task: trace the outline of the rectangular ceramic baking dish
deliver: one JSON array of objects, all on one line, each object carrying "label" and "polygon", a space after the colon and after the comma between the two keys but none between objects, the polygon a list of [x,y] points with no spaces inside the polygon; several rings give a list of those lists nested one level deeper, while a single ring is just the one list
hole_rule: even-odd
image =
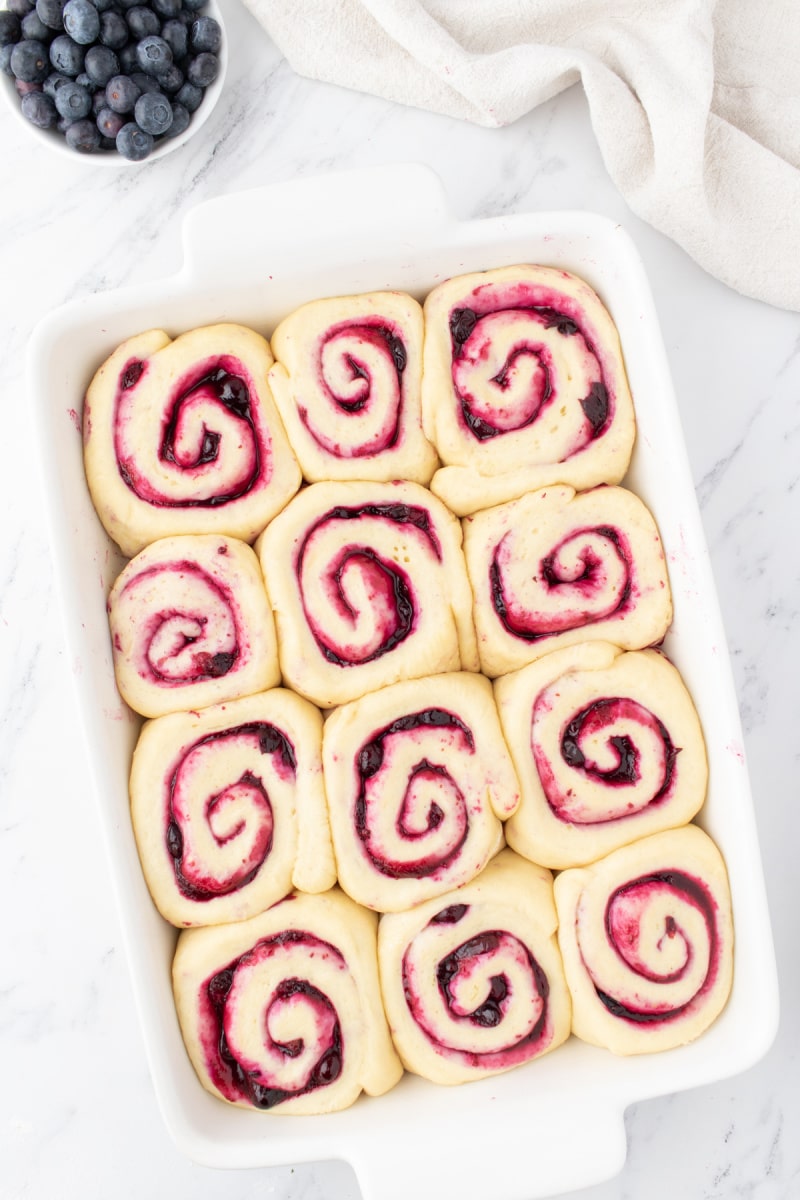
[{"label": "rectangular ceramic baking dish", "polygon": [[[599,1182],[621,1170],[626,1155],[623,1111],[633,1102],[717,1081],[747,1068],[765,1054],[776,1032],[778,1005],[775,964],[747,770],[728,654],[662,338],[642,264],[622,227],[585,212],[538,213],[463,222],[450,216],[438,178],[423,166],[404,165],[299,181],[217,198],[193,210],[185,223],[183,268],[171,278],[109,293],[85,296],[51,314],[37,329],[30,344],[29,368],[58,581],[91,778],[116,888],[120,918],[152,1076],[164,1118],[177,1145],[198,1164],[236,1168],[342,1158],[352,1164],[365,1200],[399,1200],[411,1194],[460,1196],[460,1200],[531,1200]],[[448,1090],[407,1075],[396,1089],[380,1099],[362,1098],[346,1112],[322,1117],[282,1117],[228,1107],[202,1090],[185,1054],[173,1006],[169,974],[176,933],[160,919],[144,886],[128,815],[127,774],[139,724],[122,703],[115,688],[106,619],[106,594],[122,563],[94,514],[84,481],[80,428],[81,398],[94,370],[124,337],[159,325],[173,335],[203,323],[241,321],[269,336],[278,320],[306,299],[391,287],[419,296],[450,275],[519,262],[543,263],[579,273],[600,293],[619,328],[637,413],[639,436],[627,482],[656,515],[665,546],[675,603],[675,619],[664,645],[694,696],[708,741],[711,783],[700,821],[725,855],[731,882],[736,930],[735,975],[731,1000],[718,1022],[694,1044],[658,1055],[623,1060],[572,1039],[556,1053],[507,1074]]]}]

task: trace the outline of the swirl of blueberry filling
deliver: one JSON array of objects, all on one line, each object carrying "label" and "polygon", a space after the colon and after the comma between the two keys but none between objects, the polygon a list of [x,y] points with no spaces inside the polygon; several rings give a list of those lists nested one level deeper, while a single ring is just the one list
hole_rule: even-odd
[{"label": "swirl of blueberry filling", "polygon": [[[577,318],[546,304],[521,304],[510,299],[508,305],[481,313],[469,307],[455,308],[449,318],[453,383],[463,421],[477,441],[482,442],[532,426],[561,403],[569,386],[559,359],[577,357],[583,361],[587,377],[586,394],[577,398],[583,413],[581,435],[571,454],[605,433],[613,416],[613,406],[600,361],[590,340],[583,332]],[[504,347],[499,356],[492,348],[494,342]]]},{"label": "swirl of blueberry filling", "polygon": [[[562,729],[558,747],[562,762],[579,777],[612,790],[612,797],[602,812],[584,805],[579,783],[566,789],[560,784],[551,764],[550,749],[537,729],[538,708],[546,711],[547,703],[540,698],[534,706],[531,745],[539,779],[551,810],[562,820],[583,825],[595,824],[626,817],[651,805],[659,804],[669,796],[673,783],[676,759],[679,752],[663,722],[648,709],[629,697],[601,697],[576,712]],[[643,754],[647,756],[648,780],[644,783]]]},{"label": "swirl of blueberry filling", "polygon": [[147,376],[146,363],[135,361],[127,364],[120,376],[114,411],[114,445],[119,472],[125,483],[138,498],[157,507],[171,508],[218,507],[239,499],[265,479],[268,463],[268,443],[257,425],[251,397],[252,387],[243,364],[227,355],[194,368],[191,373],[175,383],[164,402],[158,444],[141,446],[134,441],[134,414],[138,399],[137,384]]},{"label": "swirl of blueberry filling", "polygon": [[[677,869],[658,871],[632,880],[617,888],[609,898],[605,912],[605,931],[609,944],[626,969],[626,984],[621,988],[593,976],[593,982],[598,998],[612,1015],[636,1024],[674,1021],[692,1007],[713,984],[719,967],[719,953],[714,900],[701,881]],[[669,999],[659,997],[659,988],[669,989]],[[679,992],[684,981],[688,987],[687,993]]]},{"label": "swirl of blueberry filling", "polygon": [[[442,755],[442,745],[455,757],[474,751],[474,736],[457,716],[440,708],[430,708],[398,718],[373,736],[360,750],[356,762],[359,783],[354,812],[356,832],[365,853],[376,869],[390,878],[424,878],[446,868],[457,858],[469,832],[467,807],[463,791],[445,763],[433,759]],[[391,777],[396,773],[393,760],[400,743],[409,737],[419,742],[418,756],[408,776],[398,782]],[[385,829],[387,799],[397,796],[392,830]]]},{"label": "swirl of blueberry filling", "polygon": [[[533,1057],[547,1033],[549,988],[547,977],[530,950],[518,937],[505,930],[486,929],[458,942],[446,953],[433,957],[411,944],[404,955],[402,965],[403,989],[407,1005],[417,1024],[440,1053],[457,1056],[471,1066],[492,1070],[506,1069]],[[452,904],[439,911],[430,921],[419,942],[424,944],[426,932],[436,927],[451,926],[457,939],[457,927],[471,909],[467,904]],[[438,1004],[432,1004],[425,985],[435,986]],[[437,1013],[445,1013],[446,1024],[437,1019]]]},{"label": "swirl of blueberry filling", "polygon": [[[402,503],[334,507],[314,524],[304,538],[296,558],[296,569],[306,621],[320,650],[328,661],[342,667],[364,664],[389,653],[410,635],[415,621],[414,591],[409,576],[396,560],[359,537],[359,522],[384,521],[421,540],[437,561],[441,562],[441,549],[429,515],[424,509]],[[331,538],[322,578],[307,563],[315,555],[317,544]],[[324,625],[326,612],[332,612],[350,634],[345,645],[327,630]],[[368,612],[359,609],[355,596],[368,598]],[[314,603],[320,592],[325,605]]]},{"label": "swirl of blueberry filling", "polygon": [[[259,1109],[270,1110],[283,1102],[335,1083],[343,1069],[344,1045],[341,1026],[333,1001],[310,979],[314,960],[327,960],[343,968],[344,960],[337,948],[308,932],[290,929],[257,942],[246,954],[223,967],[207,980],[200,999],[204,1017],[202,1040],[211,1079],[227,1099],[246,1102]],[[287,1039],[284,1031],[293,1024],[299,1035]],[[250,1016],[255,1008],[261,1013],[255,1030]],[[281,1036],[273,1036],[272,1029],[281,1029]]]},{"label": "swirl of blueberry filling", "polygon": [[[252,881],[268,858],[273,845],[274,815],[265,778],[269,770],[294,780],[296,761],[293,747],[283,732],[268,722],[256,721],[206,735],[187,747],[169,777],[165,838],[178,888],[188,899],[203,902],[244,888]],[[221,756],[223,760],[234,750],[238,761],[246,755],[249,765],[215,793],[207,796],[203,782]],[[269,758],[262,769],[259,759]]]},{"label": "swirl of blueberry filling", "polygon": [[393,447],[398,441],[403,405],[402,377],[407,363],[407,353],[403,340],[397,332],[379,320],[364,319],[358,322],[347,322],[329,329],[320,345],[317,364],[319,386],[325,405],[319,412],[300,401],[297,406],[300,418],[311,435],[324,450],[341,457],[355,458],[378,454]]},{"label": "swirl of blueberry filling", "polygon": [[142,591],[149,602],[156,582],[162,604],[154,608],[148,603],[143,605],[144,613],[137,631],[137,669],[140,675],[166,687],[181,686],[227,675],[235,666],[240,654],[236,604],[228,591],[196,562],[187,560],[158,564],[138,572],[126,583],[122,594],[129,603],[136,603],[136,592]]},{"label": "swirl of blueberry filling", "polygon": [[512,595],[503,577],[514,564],[514,535],[506,534],[494,549],[489,565],[490,590],[494,609],[504,628],[515,637],[531,641],[610,618],[624,611],[631,597],[631,560],[626,541],[620,532],[609,526],[597,526],[574,530],[538,561],[538,568],[529,580],[528,594],[522,596]]}]

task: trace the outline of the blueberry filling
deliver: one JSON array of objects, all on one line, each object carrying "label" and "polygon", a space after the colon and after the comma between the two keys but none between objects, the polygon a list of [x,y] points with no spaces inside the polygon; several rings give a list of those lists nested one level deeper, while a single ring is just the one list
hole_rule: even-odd
[{"label": "blueberry filling", "polygon": [[[215,507],[231,502],[248,493],[257,481],[261,472],[260,449],[252,415],[249,389],[243,379],[220,366],[194,382],[177,397],[165,427],[158,455],[164,463],[177,464],[175,441],[180,420],[182,406],[198,388],[208,388],[223,408],[247,423],[252,432],[253,460],[250,472],[230,491],[212,494],[206,498],[171,500],[163,496],[156,498],[150,496],[142,497],[161,507]],[[222,436],[217,432],[204,429],[199,452],[189,470],[216,461]],[[121,463],[120,470],[127,485],[139,494],[132,482],[129,470],[125,471]]]},{"label": "blueberry filling", "polygon": [[[142,633],[140,674],[164,686],[184,686],[226,674],[235,667],[239,659],[237,607],[227,588],[219,581],[209,576],[197,561],[182,560],[157,563],[136,573],[126,583],[122,593],[127,596],[141,588],[149,589],[155,579],[167,579],[172,574],[191,577],[207,592],[210,604],[226,614],[232,628],[233,650],[214,653],[199,651],[181,658],[185,651],[202,637],[209,618],[195,608],[195,603],[166,607],[160,611],[148,612],[148,622]],[[157,644],[165,630],[171,634],[173,643],[166,655]],[[148,611],[153,601],[147,599]]]},{"label": "blueberry filling", "polygon": [[[264,1085],[240,1064],[231,1050],[224,1029],[224,1012],[237,969],[244,959],[260,953],[270,953],[273,948],[294,944],[331,953],[341,961],[341,955],[329,944],[299,930],[287,930],[271,938],[261,940],[248,953],[217,972],[206,983],[205,992],[214,1022],[217,1054],[229,1077],[229,1085],[256,1108],[267,1110],[291,1098],[303,1095],[332,1083],[340,1076],[343,1066],[343,1045],[340,1022],[334,1017],[331,1040],[312,1069],[304,1086],[296,1090]],[[282,980],[271,995],[264,995],[264,1007],[268,1009],[273,1004],[301,994],[316,1007],[334,1014],[331,1002],[321,991],[308,981],[297,977],[289,977]],[[272,1043],[273,1048],[287,1059],[296,1058],[304,1049],[303,1039],[297,1038],[283,1043]]]},{"label": "blueberry filling", "polygon": [[[371,834],[368,815],[367,792],[367,781],[376,775],[383,765],[385,739],[398,733],[408,732],[418,728],[453,727],[461,732],[470,750],[475,747],[472,733],[457,716],[442,709],[432,708],[398,718],[376,734],[360,750],[356,760],[359,777],[359,787],[354,806],[355,829],[373,864],[383,874],[392,878],[422,878],[434,873],[444,865],[440,859],[435,858],[401,864],[389,862],[370,852]],[[410,772],[409,784],[420,774],[450,778],[446,768],[423,757]],[[436,829],[444,820],[444,813],[438,804],[432,803],[428,809],[426,832]],[[455,857],[463,843],[463,837],[449,857]],[[410,837],[399,823],[398,830],[401,836]]]},{"label": "blueberry filling", "polygon": [[[514,308],[534,314],[546,329],[554,329],[565,338],[582,336],[588,351],[595,355],[593,344],[583,334],[577,321],[554,308],[543,305],[521,305]],[[591,438],[599,437],[609,421],[610,401],[605,383],[597,381],[592,384],[588,395],[579,401],[591,429]],[[469,339],[482,316],[469,307],[453,309],[449,321],[452,357],[455,362],[463,356],[465,344]],[[479,442],[489,440],[509,430],[497,427],[485,419],[473,414],[468,397],[460,396],[460,406],[465,423]],[[541,361],[540,368],[545,374],[539,404],[516,429],[526,428],[536,421],[543,407],[553,394],[553,385],[547,364]],[[526,351],[518,349],[511,354],[509,360],[492,380],[502,391],[508,386],[508,376],[516,357]]]},{"label": "blueberry filling", "polygon": [[[473,434],[480,441],[485,441],[508,432],[473,413],[467,400],[462,396],[460,401],[463,418]],[[552,385],[550,372],[545,363],[540,364],[544,379],[538,404],[530,412],[527,418],[514,427],[517,431],[526,428],[536,421],[542,408],[549,400],[552,394]],[[499,373],[492,380],[502,391],[509,386],[509,375],[517,358],[524,351],[518,351],[511,354]]]},{"label": "blueberry filling", "polygon": [[[204,902],[247,886],[258,873],[272,848],[272,834],[268,838],[257,861],[249,871],[239,874],[233,873],[226,881],[216,881],[212,886],[204,887],[198,882],[187,879],[183,871],[184,839],[179,823],[174,814],[174,799],[184,761],[200,747],[240,738],[255,739],[261,755],[278,754],[283,766],[294,773],[296,766],[295,750],[282,731],[269,723],[256,721],[209,734],[193,743],[173,772],[169,782],[168,793],[166,840],[178,888],[185,897],[196,902]],[[269,810],[269,799],[262,780],[250,771],[244,771],[238,782],[245,785],[260,797],[265,808]]]},{"label": "blueberry filling", "polygon": [[464,904],[453,904],[439,911],[431,920],[430,924],[456,924],[462,919],[468,910],[468,906]]},{"label": "blueberry filling", "polygon": [[[355,659],[346,657],[326,641],[313,619],[309,618],[309,627],[321,652],[328,661],[338,666],[347,667],[372,661],[391,651],[409,635],[413,629],[415,614],[411,587],[407,578],[395,562],[385,562],[370,546],[356,546],[345,549],[332,573],[332,578],[338,595],[342,596],[341,583],[343,572],[351,560],[365,560],[385,584],[384,593],[390,601],[394,618],[393,627],[374,650]],[[356,521],[363,517],[377,517],[403,525],[411,525],[422,533],[431,545],[437,557],[441,560],[441,551],[428,512],[421,508],[403,503],[389,504],[368,504],[357,507],[335,506],[309,530],[299,550],[296,571],[299,577],[302,573],[304,556],[309,542],[317,530],[329,521]],[[352,611],[344,598],[341,603],[346,610]]]},{"label": "blueberry filling", "polygon": [[[498,544],[489,565],[489,584],[493,607],[503,627],[513,636],[531,642],[568,628],[590,623],[594,620],[605,619],[623,610],[629,601],[632,590],[630,578],[626,578],[625,582],[610,611],[606,610],[599,616],[594,616],[589,612],[576,614],[574,625],[560,623],[555,630],[544,627],[544,620],[537,623],[535,614],[512,615],[507,604],[500,565]],[[551,590],[565,583],[572,587],[582,584],[591,586],[601,562],[589,548],[582,555],[583,570],[577,578],[562,581],[556,567],[557,558],[560,547],[557,547],[540,561],[539,570],[544,585]],[[616,530],[609,526],[597,526],[592,529],[575,531],[570,537],[575,539],[583,534],[595,534],[610,543],[620,560],[627,565],[626,556]]]},{"label": "blueberry filling", "polygon": [[[637,878],[617,889],[609,899],[606,909],[605,920],[606,934],[612,947],[617,945],[612,926],[611,914],[614,901],[632,891],[652,886],[658,888],[666,886],[697,908],[703,915],[709,940],[709,970],[697,993],[687,1001],[671,1009],[647,1010],[632,1008],[595,985],[596,994],[603,1005],[613,1016],[638,1024],[649,1024],[672,1020],[678,1017],[694,1003],[699,995],[710,985],[716,972],[717,946],[717,935],[713,900],[703,885],[696,879],[678,870],[665,870]],[[667,915],[664,922],[664,934],[671,938],[679,931],[674,917]],[[665,983],[671,983],[678,975],[666,978]]]},{"label": "blueberry filling", "polygon": [[594,382],[591,387],[589,395],[580,400],[581,406],[592,428],[593,437],[597,437],[607,422],[609,413],[609,399],[606,387],[601,382]]},{"label": "blueberry filling", "polygon": [[145,364],[141,361],[134,361],[127,366],[122,373],[120,383],[122,389],[127,390],[136,385],[144,370]]},{"label": "blueberry filling", "polygon": [[205,676],[211,678],[219,678],[227,674],[233,666],[237,656],[235,652],[218,652],[214,654],[198,654],[195,659],[196,668]]},{"label": "blueberry filling", "polygon": [[[504,935],[498,931],[486,931],[466,941],[441,960],[437,968],[437,980],[440,991],[448,1008],[453,1008],[452,984],[464,965],[468,965],[476,958],[497,953]],[[508,999],[510,992],[506,977],[500,973],[490,978],[489,995],[466,1018],[470,1023],[485,1028],[494,1028],[503,1021],[503,1003]],[[549,995],[549,984],[544,972],[525,946],[526,955],[535,983],[535,988],[542,1001],[546,1002]],[[541,1035],[546,1020],[547,1006],[544,1002],[539,1020],[524,1041],[537,1040]]]},{"label": "blueberry filling", "polygon": [[[413,626],[414,612],[413,602],[409,586],[403,575],[386,564],[372,550],[360,548],[345,553],[334,575],[335,580],[338,586],[348,562],[353,558],[365,559],[373,565],[389,582],[396,618],[395,628],[371,654],[358,658],[357,663],[361,664],[372,661],[391,651],[408,636]],[[338,652],[318,639],[318,643],[323,654],[328,661],[340,666],[356,665],[352,660],[343,658]]]},{"label": "blueberry filling", "polygon": [[462,346],[468,339],[477,323],[478,317],[474,310],[467,308],[454,309],[450,317],[449,326],[452,340],[454,357],[458,357]]},{"label": "blueberry filling", "polygon": [[[617,765],[609,771],[601,771],[593,767],[586,767],[586,760],[579,744],[587,721],[595,727],[597,717],[603,718],[607,714],[612,720],[619,705],[619,700],[615,698],[602,698],[583,709],[568,724],[561,738],[561,754],[565,761],[574,768],[584,770],[589,775],[613,786],[636,783],[640,777],[639,764],[639,754],[628,735],[614,735],[608,740],[618,755]],[[674,745],[664,724],[653,714],[649,714],[651,723],[655,726],[663,742],[665,767],[663,780],[652,800],[657,799],[668,791],[671,783],[678,750]]]}]

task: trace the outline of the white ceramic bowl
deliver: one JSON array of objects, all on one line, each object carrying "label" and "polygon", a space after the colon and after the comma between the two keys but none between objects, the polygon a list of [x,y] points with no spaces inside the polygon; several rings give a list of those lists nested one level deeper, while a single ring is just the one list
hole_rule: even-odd
[{"label": "white ceramic bowl", "polygon": [[223,19],[217,0],[207,0],[201,15],[207,15],[215,18],[222,28],[222,41],[219,53],[219,72],[213,83],[206,89],[201,103],[184,132],[174,137],[159,141],[151,154],[145,159],[137,162],[127,159],[117,152],[110,150],[87,154],[72,149],[67,145],[64,135],[55,129],[39,129],[23,116],[19,97],[16,90],[14,80],[4,73],[0,73],[0,89],[6,99],[15,118],[30,136],[36,140],[45,152],[53,152],[70,160],[82,162],[90,167],[103,166],[122,169],[140,167],[160,160],[177,150],[198,134],[211,115],[222,93],[227,70],[228,58],[227,36]]},{"label": "white ceramic bowl", "polygon": [[[405,1200],[409,1194],[456,1196],[463,1200],[529,1200],[597,1183],[621,1170],[626,1155],[623,1113],[630,1103],[723,1079],[749,1067],[765,1054],[776,1034],[778,1005],[774,956],[748,776],[727,648],[663,344],[641,261],[623,228],[584,212],[540,213],[461,223],[448,213],[438,178],[421,166],[401,166],[299,181],[212,200],[191,212],[185,227],[185,266],[175,277],[119,291],[83,297],[47,317],[31,341],[29,364],[55,558],[76,691],[85,726],[88,774],[93,778],[99,823],[104,831],[150,1067],[164,1118],[176,1142],[194,1161],[217,1167],[254,1167],[342,1157],[353,1165],[365,1200]],[[664,646],[694,695],[708,741],[711,785],[700,821],[721,848],[729,869],[736,927],[734,984],[729,1004],[713,1027],[688,1047],[623,1060],[573,1038],[556,1052],[506,1074],[448,1090],[407,1075],[392,1092],[327,1117],[282,1117],[228,1107],[202,1089],[184,1051],[172,1001],[169,970],[176,934],[157,915],[143,882],[128,815],[127,773],[139,723],[121,703],[114,682],[105,609],[107,590],[121,563],[93,512],[85,484],[76,414],[91,373],[122,339],[158,325],[174,333],[206,322],[239,321],[269,334],[279,318],[309,298],[394,287],[420,296],[450,274],[525,261],[550,264],[581,274],[602,295],[619,328],[638,415],[637,445],[627,482],[655,513],[665,544],[676,614]]]}]

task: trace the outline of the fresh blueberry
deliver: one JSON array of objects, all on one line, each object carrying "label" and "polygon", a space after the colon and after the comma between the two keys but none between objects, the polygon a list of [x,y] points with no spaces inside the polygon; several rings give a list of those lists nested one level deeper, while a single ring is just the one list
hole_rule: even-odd
[{"label": "fresh blueberry", "polygon": [[42,91],[42,83],[37,81],[26,81],[15,79],[14,84],[16,93],[21,98],[29,94]]},{"label": "fresh blueberry", "polygon": [[169,19],[164,22],[161,31],[161,35],[171,48],[174,60],[178,61],[187,55],[189,42],[187,26],[181,21],[177,19]]},{"label": "fresh blueberry", "polygon": [[193,53],[207,52],[217,55],[221,45],[221,29],[219,24],[213,17],[205,16],[200,16],[193,21],[190,32],[190,47]]},{"label": "fresh blueberry", "polygon": [[96,122],[99,132],[105,137],[115,139],[120,130],[126,122],[126,117],[122,114],[116,113],[107,107],[103,107],[98,112],[96,116]]},{"label": "fresh blueberry", "polygon": [[85,62],[85,70],[93,84],[99,87],[104,87],[113,76],[118,75],[120,70],[118,56],[108,47],[98,44],[90,47],[86,53]]},{"label": "fresh blueberry", "polygon": [[157,76],[157,80],[161,90],[170,95],[177,93],[183,85],[185,81],[185,75],[176,64],[173,64]]},{"label": "fresh blueberry", "polygon": [[49,96],[54,97],[56,92],[60,86],[67,82],[70,82],[70,78],[62,73],[54,71],[52,71],[43,82],[43,91]]},{"label": "fresh blueberry", "polygon": [[58,116],[53,99],[43,92],[32,92],[22,98],[21,109],[23,116],[35,126],[42,129],[47,129],[55,127],[58,120]]},{"label": "fresh blueberry", "polygon": [[203,89],[189,82],[185,82],[175,97],[176,102],[185,107],[191,113],[195,112],[200,105],[204,94]]},{"label": "fresh blueberry", "polygon": [[48,43],[53,32],[46,26],[39,16],[35,8],[22,19],[20,24],[21,28],[21,37],[24,39],[37,40],[44,43]]},{"label": "fresh blueberry", "polygon": [[144,131],[134,122],[127,122],[120,130],[116,138],[116,149],[124,157],[132,161],[141,161],[148,157],[154,147],[154,140],[152,135]]},{"label": "fresh blueberry", "polygon": [[82,119],[74,122],[67,128],[65,136],[67,144],[70,148],[83,153],[93,153],[100,148],[101,135],[94,121],[87,119]]},{"label": "fresh blueberry", "polygon": [[219,59],[214,54],[207,52],[201,52],[189,61],[186,73],[188,81],[201,88],[206,88],[216,79],[219,71]]},{"label": "fresh blueberry", "polygon": [[147,73],[157,76],[163,74],[172,63],[173,59],[172,51],[169,45],[161,36],[151,35],[142,39],[137,46],[137,55],[140,68]]},{"label": "fresh blueberry", "polygon": [[14,79],[14,77],[10,62],[11,57],[14,47],[14,43],[9,43],[0,47],[0,72]]},{"label": "fresh blueberry", "polygon": [[134,114],[135,120],[140,128],[156,137],[166,132],[172,123],[173,119],[172,107],[166,96],[157,93],[146,93],[140,96],[135,105]]},{"label": "fresh blueberry", "polygon": [[67,0],[63,11],[64,29],[79,45],[91,45],[98,39],[100,31],[100,15],[90,0]]},{"label": "fresh blueberry", "polygon": [[20,40],[21,34],[21,25],[20,18],[15,14],[6,10],[0,10],[0,45],[6,45],[15,43]]},{"label": "fresh blueberry", "polygon": [[146,36],[160,33],[161,25],[160,19],[152,8],[142,5],[138,5],[127,10],[126,19],[130,32],[134,39],[138,41]]},{"label": "fresh blueberry", "polygon": [[70,81],[58,89],[54,98],[55,107],[61,116],[72,121],[77,121],[89,115],[92,104],[90,93],[74,81]]},{"label": "fresh blueberry", "polygon": [[162,20],[165,21],[176,17],[182,8],[181,0],[150,0],[152,7]]},{"label": "fresh blueberry", "polygon": [[44,24],[50,29],[57,32],[62,32],[64,27],[63,20],[63,11],[65,0],[36,0],[36,12]]},{"label": "fresh blueberry", "polygon": [[130,75],[134,72],[140,70],[137,51],[137,44],[135,40],[130,40],[118,50],[118,56],[120,63],[121,73]]},{"label": "fresh blueberry", "polygon": [[86,51],[85,47],[77,44],[66,34],[61,34],[54,38],[50,45],[49,55],[52,66],[59,72],[73,78],[80,74],[83,69]]},{"label": "fresh blueberry", "polygon": [[182,6],[184,10],[193,13],[200,11],[205,6],[206,0],[183,0]]},{"label": "fresh blueberry", "polygon": [[183,133],[188,127],[191,121],[191,114],[187,108],[174,100],[172,103],[173,121],[169,128],[164,135],[167,139],[176,137]]},{"label": "fresh blueberry", "polygon": [[130,78],[136,85],[139,89],[140,93],[153,92],[157,92],[161,90],[157,79],[140,71],[135,71],[130,74]]},{"label": "fresh blueberry", "polygon": [[47,48],[42,42],[31,40],[21,40],[14,45],[10,58],[10,63],[14,76],[19,80],[25,82],[43,82],[50,72]]},{"label": "fresh blueberry", "polygon": [[111,10],[109,11],[101,12],[99,42],[103,45],[113,50],[119,50],[128,42],[129,32],[126,21],[118,12]]},{"label": "fresh blueberry", "polygon": [[7,0],[7,10],[17,16],[21,20],[30,11],[35,7],[34,0]]},{"label": "fresh blueberry", "polygon": [[107,106],[113,111],[119,113],[129,113],[133,111],[136,102],[140,94],[140,89],[129,76],[121,74],[111,78],[106,86],[105,93]]}]

